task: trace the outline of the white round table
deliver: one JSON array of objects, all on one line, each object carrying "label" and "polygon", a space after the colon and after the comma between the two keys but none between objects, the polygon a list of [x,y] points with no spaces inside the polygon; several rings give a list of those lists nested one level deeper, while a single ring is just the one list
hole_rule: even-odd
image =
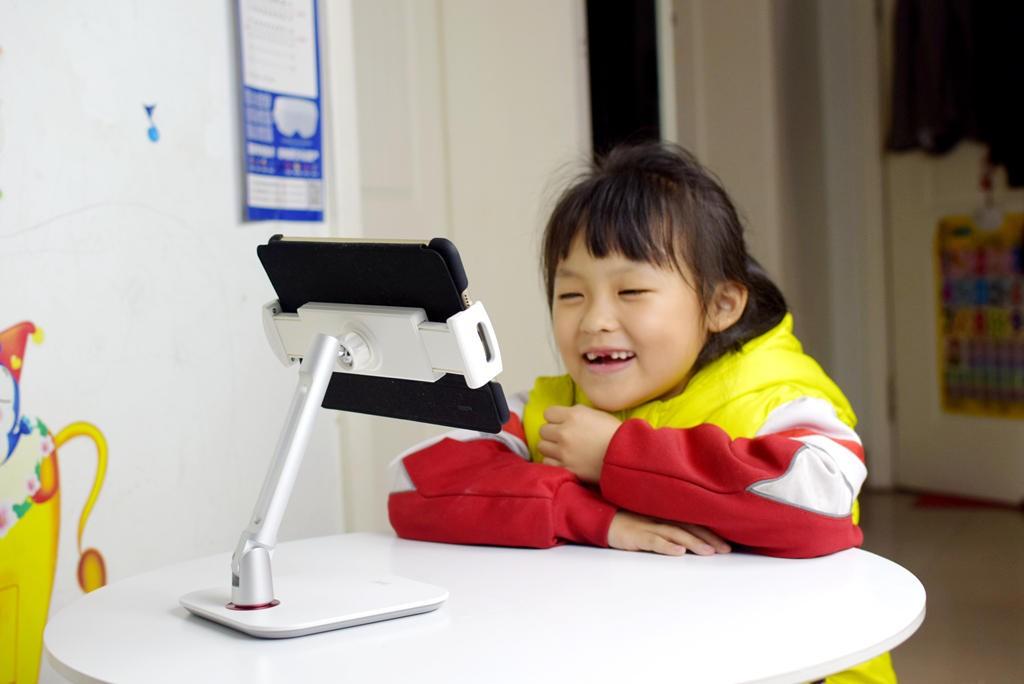
[{"label": "white round table", "polygon": [[796,682],[818,679],[891,649],[912,635],[924,619],[925,589],[911,573],[884,558],[857,549],[811,560],[784,560],[737,553],[708,557],[669,557],[576,546],[534,550],[421,543],[378,534],[348,534],[280,544],[274,555],[275,577],[315,567],[391,573],[448,588],[451,598],[435,612],[297,638],[272,640],[254,638],[191,615],[177,603],[182,593],[228,581],[229,553],[198,559],[122,580],[86,595],[52,617],[43,636],[48,657],[58,672],[76,682],[480,682],[580,681]]}]

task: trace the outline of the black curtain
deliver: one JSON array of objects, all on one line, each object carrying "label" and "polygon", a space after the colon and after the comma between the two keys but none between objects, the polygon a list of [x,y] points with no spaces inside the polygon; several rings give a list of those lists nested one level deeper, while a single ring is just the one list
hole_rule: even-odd
[{"label": "black curtain", "polygon": [[1024,2],[1013,0],[1007,2],[970,0],[897,0],[894,27],[894,58],[892,119],[888,145],[895,151],[919,148],[934,154],[944,154],[965,138],[988,145],[991,163],[1006,166],[1009,185],[1016,187],[1024,186],[1024,48],[1020,37],[1024,34]]}]

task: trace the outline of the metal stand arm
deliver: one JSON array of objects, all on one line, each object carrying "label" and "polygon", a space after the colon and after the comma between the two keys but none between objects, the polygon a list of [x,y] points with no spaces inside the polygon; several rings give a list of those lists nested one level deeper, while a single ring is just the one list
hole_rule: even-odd
[{"label": "metal stand arm", "polygon": [[298,384],[268,472],[248,526],[242,534],[234,552],[231,565],[232,577],[231,601],[237,608],[254,608],[270,605],[275,601],[271,568],[271,553],[275,546],[280,525],[311,434],[316,414],[323,401],[328,383],[343,350],[337,338],[323,334],[316,334],[301,364]]}]

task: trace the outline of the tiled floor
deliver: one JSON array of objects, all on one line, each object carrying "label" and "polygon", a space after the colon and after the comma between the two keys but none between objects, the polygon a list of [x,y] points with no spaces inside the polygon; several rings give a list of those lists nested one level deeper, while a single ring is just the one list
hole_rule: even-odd
[{"label": "tiled floor", "polygon": [[927,615],[919,631],[893,652],[894,664],[902,684],[1024,683],[1024,513],[1018,510],[985,508],[915,508],[916,497],[907,494],[865,493],[861,497],[865,549],[894,560],[918,576],[927,591]]}]

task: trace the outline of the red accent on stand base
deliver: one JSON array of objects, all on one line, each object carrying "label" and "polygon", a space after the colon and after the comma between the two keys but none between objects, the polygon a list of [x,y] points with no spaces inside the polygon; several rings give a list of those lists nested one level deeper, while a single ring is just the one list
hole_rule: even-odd
[{"label": "red accent on stand base", "polygon": [[240,606],[230,602],[226,604],[225,607],[231,610],[237,610],[241,611],[256,610],[271,608],[279,605],[280,601],[275,599],[269,603],[251,606]]}]

